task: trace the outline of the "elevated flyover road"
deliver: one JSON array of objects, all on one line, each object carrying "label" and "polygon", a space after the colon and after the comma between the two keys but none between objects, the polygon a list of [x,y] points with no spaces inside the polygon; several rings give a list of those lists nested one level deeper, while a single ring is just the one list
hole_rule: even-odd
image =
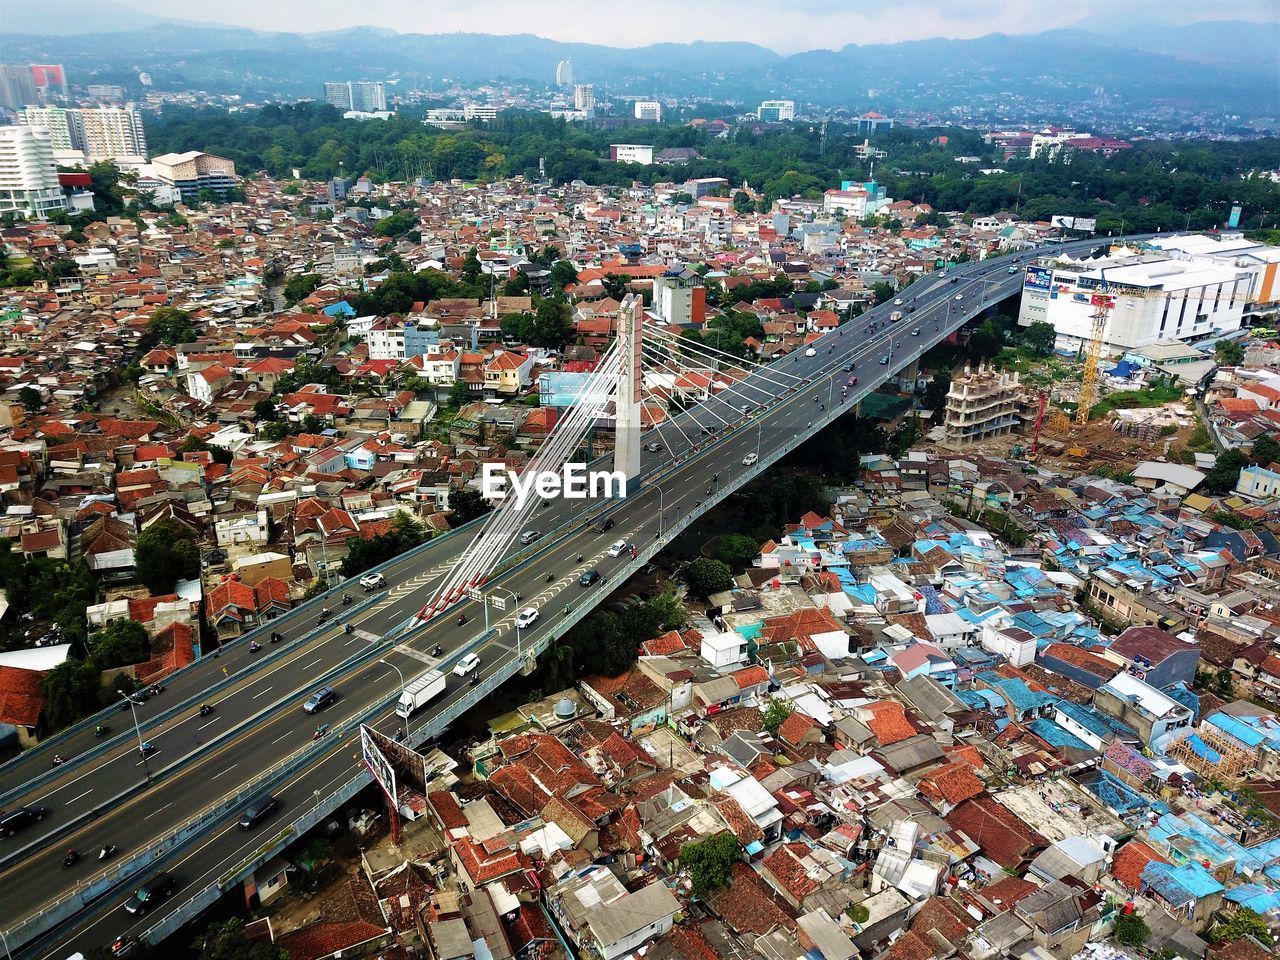
[{"label": "elevated flyover road", "polygon": [[[609,544],[622,538],[646,555],[658,548],[677,527],[753,477],[951,331],[1021,286],[1021,271],[1011,275],[1004,257],[942,278],[922,280],[903,293],[915,308],[896,324],[886,320],[893,303],[871,311],[806,350],[755,371],[740,387],[763,405],[744,416],[737,398],[720,395],[675,419],[686,425],[675,434],[667,423],[649,434],[667,449],[645,452],[645,482],[624,499],[603,505],[615,526],[597,535],[580,502],[555,502],[536,517],[544,537],[486,585],[486,593],[505,598],[505,611],[490,611],[490,633],[477,602],[467,601],[419,628],[387,638],[419,609],[425,595],[469,537],[457,535],[441,543],[445,550],[406,555],[388,575],[388,589],[346,617],[355,631],[348,635],[340,622],[247,675],[212,701],[218,722],[202,730],[190,711],[169,718],[146,736],[159,747],[156,758],[177,767],[129,798],[0,872],[0,922],[10,931],[32,916],[76,897],[96,863],[63,870],[57,865],[67,845],[89,854],[101,842],[119,845],[120,857],[160,845],[203,807],[240,790],[308,741],[317,723],[364,719],[385,731],[398,729],[390,708],[401,682],[384,658],[408,679],[433,665],[437,643],[447,670],[465,653],[479,653],[481,676],[508,676],[518,668],[517,651],[548,641],[607,595],[633,563],[628,550],[610,557]],[[242,865],[245,836],[232,828],[238,809],[168,856],[185,891],[220,882]],[[34,947],[104,943],[124,929],[149,929],[185,898],[180,894],[148,915],[142,927],[112,905],[146,876],[141,875],[120,882],[118,890],[76,903],[82,910]],[[358,745],[321,741],[321,749],[281,788],[282,816],[306,802],[309,791],[356,776]],[[118,745],[50,785],[68,813],[93,797],[76,797],[77,791],[106,789],[88,777],[95,764],[107,767],[107,778],[140,774],[127,745]],[[451,676],[449,691],[411,718],[414,731],[455,715],[469,690],[469,681]],[[302,713],[301,705],[327,667],[341,697],[319,718]],[[520,631],[513,625],[517,610],[532,604],[540,610],[535,623]],[[778,389],[778,368],[800,378],[803,388]],[[860,379],[842,404],[835,393],[854,374]],[[578,580],[591,568],[604,580],[586,588]],[[300,636],[315,629],[313,612],[294,628]],[[212,660],[213,680],[221,682],[221,663]],[[714,438],[702,434],[695,423],[718,431]],[[1092,242],[1066,246],[1067,251],[1097,245]],[[18,835],[24,846],[36,835]]]}]

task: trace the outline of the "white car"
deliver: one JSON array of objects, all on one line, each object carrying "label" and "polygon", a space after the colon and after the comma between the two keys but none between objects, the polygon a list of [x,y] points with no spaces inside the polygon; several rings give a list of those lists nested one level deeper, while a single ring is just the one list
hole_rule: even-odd
[{"label": "white car", "polygon": [[805,357],[815,357],[817,352],[815,348],[810,347],[805,350]]},{"label": "white car", "polygon": [[521,629],[529,628],[539,618],[540,614],[537,607],[531,606],[525,608],[519,612],[515,620],[516,626]]},{"label": "white car", "polygon": [[754,465],[757,461],[758,457],[754,451],[745,455],[741,461],[743,465],[748,466]]},{"label": "white car", "polygon": [[385,578],[381,573],[373,573],[360,578],[359,583],[366,592],[383,587],[387,584]]},{"label": "white car", "polygon": [[608,551],[608,555],[613,558],[617,558],[627,551],[628,545],[627,540],[621,539],[614,542],[610,547]]},{"label": "white car", "polygon": [[954,296],[953,300],[956,301],[960,301],[964,299],[964,295],[962,294],[958,294]]},{"label": "white car", "polygon": [[477,669],[480,663],[480,659],[477,654],[472,653],[463,657],[455,666],[453,672],[457,676],[464,677]]},{"label": "white car", "polygon": [[904,302],[902,298],[897,298],[893,301],[895,306],[901,306]]}]

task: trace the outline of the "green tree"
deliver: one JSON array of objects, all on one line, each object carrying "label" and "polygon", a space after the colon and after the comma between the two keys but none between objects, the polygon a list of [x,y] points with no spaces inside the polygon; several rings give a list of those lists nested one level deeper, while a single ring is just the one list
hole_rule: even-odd
[{"label": "green tree", "polygon": [[284,293],[286,301],[289,305],[294,305],[307,297],[319,287],[322,281],[318,274],[310,273],[294,274],[287,277],[284,284]]},{"label": "green tree", "polygon": [[141,624],[126,618],[112,622],[91,636],[89,649],[91,662],[100,670],[140,663],[150,658],[149,636]]},{"label": "green tree", "polygon": [[1214,349],[1214,359],[1220,365],[1235,366],[1244,363],[1245,349],[1238,341],[1222,339],[1215,342]]},{"label": "green tree", "polygon": [[42,407],[43,401],[43,397],[39,390],[29,386],[23,386],[18,393],[18,398],[23,407],[29,412],[34,412]]},{"label": "green tree", "polygon": [[1280,443],[1270,435],[1264,434],[1256,438],[1251,451],[1251,455],[1254,462],[1265,466],[1280,460]]},{"label": "green tree", "polygon": [[191,320],[191,314],[187,311],[171,307],[160,307],[155,310],[148,321],[148,329],[158,342],[168,345],[173,345],[192,342],[196,336]]},{"label": "green tree", "polygon": [[559,350],[574,337],[575,333],[571,308],[567,302],[547,299],[539,303],[533,326],[533,336],[529,339],[532,345]]},{"label": "green tree", "polygon": [[171,593],[177,581],[196,578],[200,571],[200,556],[198,546],[190,529],[171,518],[155,522],[139,535],[135,551],[135,567],[138,578],[148,587],[153,595]]},{"label": "green tree", "polygon": [[734,193],[732,199],[734,210],[740,215],[747,215],[754,211],[755,204],[746,192],[739,190]]},{"label": "green tree", "polygon": [[704,897],[717,889],[728,885],[731,881],[733,864],[741,858],[741,845],[732,833],[725,831],[696,842],[682,846],[679,859],[681,868],[688,871],[692,881],[692,889],[695,896]]},{"label": "green tree", "polygon": [[62,728],[99,709],[101,688],[99,680],[99,672],[95,667],[80,660],[68,659],[43,675],[41,686],[45,699],[44,714],[46,722],[53,731]]},{"label": "green tree", "polygon": [[472,395],[469,384],[464,379],[457,379],[450,388],[447,400],[448,406],[455,410],[457,410],[471,401]]},{"label": "green tree", "polygon": [[402,211],[377,221],[373,231],[376,236],[383,237],[398,237],[410,231],[417,222],[416,216],[411,211]]},{"label": "green tree", "polygon": [[1239,449],[1231,449],[1219,455],[1214,466],[1208,473],[1202,487],[1202,492],[1217,495],[1227,494],[1235,489],[1241,469],[1249,464],[1248,458]]},{"label": "green tree", "polygon": [[624,275],[616,274],[608,274],[601,281],[607,296],[616,300],[621,301],[625,298],[630,278]]},{"label": "green tree", "polygon": [[550,267],[549,280],[552,289],[557,292],[562,292],[564,288],[577,281],[577,271],[569,261],[559,260]]},{"label": "green tree", "polygon": [[690,591],[694,596],[706,598],[714,593],[730,589],[733,583],[732,571],[725,563],[716,559],[700,557],[688,564],[683,572]]},{"label": "green tree", "polygon": [[1116,918],[1114,929],[1114,937],[1116,941],[1125,946],[1136,948],[1144,946],[1150,937],[1151,933],[1148,926],[1142,918],[1136,914],[1122,915]]},{"label": "green tree", "polygon": [[759,556],[759,543],[748,536],[741,534],[732,534],[721,537],[716,545],[715,558],[723,563],[734,572],[742,572]]},{"label": "green tree", "polygon": [[219,923],[211,924],[204,932],[198,960],[289,960],[289,952],[269,942],[249,940],[246,935],[244,921],[238,918],[231,918]]},{"label": "green tree", "polygon": [[502,296],[511,297],[515,297],[527,295],[530,288],[528,274],[522,271],[517,271],[515,275],[508,280],[503,286],[502,291]]},{"label": "green tree", "polygon": [[940,422],[942,412],[945,406],[945,399],[950,389],[952,380],[950,372],[944,369],[936,371],[926,388],[923,399],[924,408],[935,413],[935,422]]},{"label": "green tree", "polygon": [[473,246],[468,252],[464,260],[462,271],[462,277],[464,282],[472,284],[478,282],[482,273],[482,266],[478,256],[477,248]]},{"label": "green tree", "polygon": [[969,343],[969,351],[975,358],[984,359],[994,358],[1003,348],[1005,339],[1003,329],[989,318],[981,323],[977,330],[972,333]]},{"label": "green tree", "polygon": [[1045,322],[1037,321],[1031,324],[1023,331],[1020,339],[1023,346],[1031,353],[1036,356],[1047,357],[1052,353],[1056,339],[1056,329],[1050,324]]},{"label": "green tree", "polygon": [[1264,943],[1269,944],[1273,943],[1268,924],[1258,913],[1247,907],[1241,907],[1227,920],[1214,925],[1208,933],[1208,938],[1213,942],[1232,942],[1248,937],[1252,937]]},{"label": "green tree", "polygon": [[793,707],[788,701],[780,699],[771,699],[766,708],[764,716],[763,727],[770,735],[776,736],[781,726],[793,712]]},{"label": "green tree", "polygon": [[449,504],[451,512],[449,518],[450,526],[455,527],[460,526],[485,514],[493,509],[492,504],[477,491],[469,488],[465,488],[450,493]]},{"label": "green tree", "polygon": [[261,423],[267,423],[276,421],[278,417],[277,407],[274,401],[269,398],[265,398],[256,402],[254,406],[254,419]]},{"label": "green tree", "polygon": [[882,281],[872,284],[872,290],[875,300],[875,305],[879,305],[893,299],[895,295],[894,289],[889,283]]},{"label": "green tree", "polygon": [[347,579],[355,577],[394,558],[426,541],[429,536],[422,524],[404,511],[399,511],[393,519],[390,532],[369,538],[352,537],[347,540],[348,552],[342,563],[342,576]]}]

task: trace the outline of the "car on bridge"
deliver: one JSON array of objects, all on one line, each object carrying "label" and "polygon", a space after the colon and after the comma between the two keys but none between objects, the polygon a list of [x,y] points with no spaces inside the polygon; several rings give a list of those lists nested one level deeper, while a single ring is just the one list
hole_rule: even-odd
[{"label": "car on bridge", "polygon": [[524,629],[530,626],[539,619],[540,614],[539,609],[535,606],[529,606],[520,611],[515,620],[515,625],[521,629]]},{"label": "car on bridge", "polygon": [[[458,676],[464,677],[477,669],[480,664],[479,654],[471,653],[460,659],[453,669],[453,673]],[[516,622],[519,623],[519,617]]]},{"label": "car on bridge", "polygon": [[625,539],[621,539],[614,542],[608,549],[608,555],[612,558],[616,558],[622,555],[628,548],[628,544]]},{"label": "car on bridge", "polygon": [[964,299],[964,294],[956,294],[953,299],[955,301],[960,301]]},{"label": "car on bridge", "polygon": [[49,811],[46,807],[32,805],[19,807],[5,814],[0,815],[0,833],[7,837],[12,837],[20,830],[31,824],[43,820]]},{"label": "car on bridge", "polygon": [[380,573],[373,573],[362,577],[359,581],[360,586],[367,592],[383,587],[387,584],[384,575]]},{"label": "car on bridge", "polygon": [[758,456],[754,451],[745,455],[741,461],[743,466],[751,466],[758,462]]},{"label": "car on bridge", "polygon": [[885,355],[880,358],[879,363],[882,365],[887,365],[889,362],[889,356]]},{"label": "car on bridge", "polygon": [[318,712],[337,700],[337,693],[332,687],[326,686],[315,691],[303,706],[304,712],[311,714]]},{"label": "car on bridge", "polygon": [[594,529],[597,534],[603,533],[609,530],[616,524],[612,517],[607,517],[602,519],[596,524]]},{"label": "car on bridge", "polygon": [[251,802],[244,810],[238,824],[241,829],[247,830],[251,829],[270,814],[278,808],[278,800],[270,794],[266,794]]},{"label": "car on bridge", "polygon": [[530,529],[523,532],[520,539],[521,544],[526,546],[532,544],[542,536],[541,532],[535,529]]},{"label": "car on bridge", "polygon": [[129,913],[137,915],[143,914],[173,894],[177,885],[176,879],[170,874],[165,872],[159,872],[152,879],[137,889],[125,903],[125,908]]},{"label": "car on bridge", "polygon": [[594,584],[600,579],[600,575],[598,571],[594,569],[589,569],[582,574],[579,581],[581,586],[588,587]]}]

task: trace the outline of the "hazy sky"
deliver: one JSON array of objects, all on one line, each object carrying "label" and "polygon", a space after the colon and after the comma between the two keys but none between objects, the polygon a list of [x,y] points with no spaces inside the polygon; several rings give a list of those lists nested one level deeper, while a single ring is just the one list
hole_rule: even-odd
[{"label": "hazy sky", "polygon": [[315,32],[363,25],[385,27],[404,33],[476,32],[502,34],[529,33],[557,40],[587,42],[629,47],[664,41],[747,40],[783,52],[935,37],[966,38],[994,32],[1029,33],[1070,25],[1085,19],[1136,26],[1147,20],[1180,23],[1209,19],[1280,20],[1280,4],[1273,0],[1056,0],[831,0],[511,0],[225,0],[209,5],[174,5],[171,0],[122,0],[121,5],[156,16],[203,20],[258,29]]}]

